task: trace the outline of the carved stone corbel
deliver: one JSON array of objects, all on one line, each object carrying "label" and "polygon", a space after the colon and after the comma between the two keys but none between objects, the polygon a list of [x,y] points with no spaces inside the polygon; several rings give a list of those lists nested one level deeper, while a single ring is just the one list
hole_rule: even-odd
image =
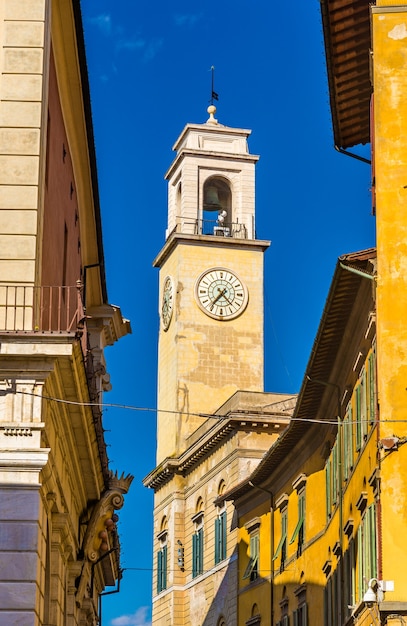
[{"label": "carved stone corbel", "polygon": [[100,536],[103,533],[108,533],[115,526],[110,523],[106,524],[106,522],[110,522],[115,510],[121,509],[124,503],[124,494],[127,493],[133,478],[130,474],[126,476],[123,474],[119,477],[117,473],[110,472],[110,476],[108,488],[94,507],[89,521],[84,540],[83,549],[85,558],[94,563],[97,561],[101,554],[109,548],[108,542],[105,549],[101,548],[102,544],[106,544],[106,540]]}]

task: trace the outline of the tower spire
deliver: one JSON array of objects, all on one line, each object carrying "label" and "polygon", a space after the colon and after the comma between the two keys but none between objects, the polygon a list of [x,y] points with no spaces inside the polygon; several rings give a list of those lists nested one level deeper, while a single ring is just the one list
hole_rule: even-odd
[{"label": "tower spire", "polygon": [[214,87],[214,75],[215,67],[212,65],[210,69],[211,69],[211,96],[210,103],[213,107],[214,103],[214,100],[218,101],[219,100],[219,96],[217,92],[215,92]]},{"label": "tower spire", "polygon": [[216,113],[216,106],[214,105],[214,101],[218,101],[219,97],[218,93],[214,89],[214,75],[215,67],[212,65],[210,69],[211,73],[211,93],[210,104],[207,109],[210,116],[208,120],[207,119],[207,124],[218,124],[218,122],[213,115]]}]

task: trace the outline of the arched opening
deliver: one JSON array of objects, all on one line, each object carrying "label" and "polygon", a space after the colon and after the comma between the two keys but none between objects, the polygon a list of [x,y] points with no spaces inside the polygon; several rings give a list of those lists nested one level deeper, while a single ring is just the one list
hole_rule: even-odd
[{"label": "arched opening", "polygon": [[232,196],[229,182],[224,178],[216,176],[212,176],[205,181],[203,189],[202,233],[203,234],[217,234],[223,236],[229,236],[232,222]]}]

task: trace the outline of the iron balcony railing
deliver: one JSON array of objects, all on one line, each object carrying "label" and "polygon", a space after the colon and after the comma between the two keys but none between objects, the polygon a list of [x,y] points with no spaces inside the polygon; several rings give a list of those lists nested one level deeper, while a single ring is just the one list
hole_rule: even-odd
[{"label": "iron balcony railing", "polygon": [[219,222],[219,220],[190,219],[182,217],[176,217],[177,223],[174,231],[181,233],[199,235],[208,235],[220,237],[228,237],[240,239],[248,239],[248,234],[246,226],[242,223],[236,222]]},{"label": "iron balcony railing", "polygon": [[86,319],[82,297],[83,285],[79,280],[75,286],[49,286],[11,285],[0,284],[0,332],[39,332],[43,333],[82,332],[86,323]]}]

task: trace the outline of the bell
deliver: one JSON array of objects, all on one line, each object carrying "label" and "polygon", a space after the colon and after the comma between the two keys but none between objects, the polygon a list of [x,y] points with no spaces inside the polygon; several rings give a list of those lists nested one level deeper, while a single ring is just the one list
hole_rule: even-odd
[{"label": "bell", "polygon": [[213,186],[208,186],[205,188],[204,203],[204,204],[209,206],[212,207],[219,207],[220,205],[217,188]]}]

